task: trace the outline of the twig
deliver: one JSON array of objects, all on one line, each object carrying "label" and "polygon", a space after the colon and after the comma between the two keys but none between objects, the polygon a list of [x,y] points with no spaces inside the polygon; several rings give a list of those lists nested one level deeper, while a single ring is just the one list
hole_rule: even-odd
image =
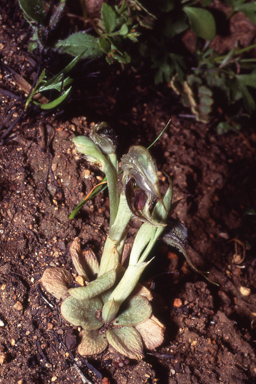
[{"label": "twig", "polygon": [[54,308],[56,307],[51,303],[50,302],[45,296],[42,291],[40,284],[38,284],[37,287],[38,292],[40,296],[52,310]]},{"label": "twig", "polygon": [[11,119],[16,110],[17,109],[13,109],[9,114],[5,121],[1,124],[0,129],[1,131]]},{"label": "twig", "polygon": [[80,369],[76,363],[73,364],[75,365],[73,365],[76,370],[80,376],[83,383],[86,384],[94,384],[88,379],[87,379]]},{"label": "twig", "polygon": [[3,140],[12,130],[15,126],[21,119],[23,116],[24,112],[23,110],[20,114],[15,120],[4,133],[0,136],[0,140]]}]

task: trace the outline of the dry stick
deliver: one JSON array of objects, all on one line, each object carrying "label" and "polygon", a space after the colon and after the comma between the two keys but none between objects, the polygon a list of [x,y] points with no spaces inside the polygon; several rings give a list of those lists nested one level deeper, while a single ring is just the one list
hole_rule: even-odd
[{"label": "dry stick", "polygon": [[19,121],[23,116],[24,115],[24,111],[23,110],[20,114],[10,126],[0,137],[0,140],[3,140],[12,130]]},{"label": "dry stick", "polygon": [[1,131],[11,119],[16,110],[16,108],[12,110],[9,114],[5,121],[1,124],[0,129]]},{"label": "dry stick", "polygon": [[83,383],[86,384],[93,384],[90,380],[86,378],[76,363],[74,363],[74,367],[80,376]]}]

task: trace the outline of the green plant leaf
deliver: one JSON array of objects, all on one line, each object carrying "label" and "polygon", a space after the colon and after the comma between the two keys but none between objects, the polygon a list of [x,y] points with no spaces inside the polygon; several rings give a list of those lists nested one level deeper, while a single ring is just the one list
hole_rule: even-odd
[{"label": "green plant leaf", "polygon": [[38,90],[38,92],[41,92],[47,90],[56,89],[60,91],[62,86],[62,88],[68,85],[73,80],[68,77],[63,81],[63,79],[67,73],[71,71],[83,56],[84,52],[82,52],[77,56],[62,70],[50,79],[43,84]]},{"label": "green plant leaf", "polygon": [[123,24],[119,32],[121,36],[122,35],[127,35],[128,33],[128,28],[126,24]]},{"label": "green plant leaf", "polygon": [[109,33],[113,32],[116,26],[116,22],[117,16],[112,7],[105,3],[103,3],[101,10],[102,19],[103,23],[106,33]]},{"label": "green plant leaf", "polygon": [[41,25],[43,25],[45,20],[46,14],[45,10],[44,1],[42,0],[19,0],[19,4],[22,10],[27,17],[27,18],[32,20],[40,24]]},{"label": "green plant leaf", "polygon": [[[62,103],[66,98],[69,94],[72,88],[73,87],[69,87],[63,94],[51,102],[50,102],[46,104],[40,104],[40,108],[44,110],[47,110],[52,109],[56,107]],[[33,102],[36,104],[38,104],[35,101]]]},{"label": "green plant leaf", "polygon": [[78,353],[83,356],[89,355],[98,354],[104,351],[107,347],[108,346],[108,342],[105,334],[100,334],[98,330],[82,330],[79,335],[81,337],[81,341],[78,347]]},{"label": "green plant leaf", "polygon": [[100,57],[103,53],[98,43],[98,39],[89,34],[82,32],[78,32],[71,35],[63,40],[59,40],[55,46],[56,49],[61,52],[65,52],[73,56],[77,56],[84,52],[83,59],[91,59]]},{"label": "green plant leaf", "polygon": [[61,0],[59,4],[57,5],[56,6],[51,17],[49,21],[49,27],[52,28],[56,27],[61,17],[63,11],[66,4],[66,0]]},{"label": "green plant leaf", "polygon": [[110,51],[111,47],[111,45],[109,41],[104,37],[99,37],[98,42],[100,47],[104,53],[108,53]]},{"label": "green plant leaf", "polygon": [[143,357],[143,345],[142,340],[139,333],[133,328],[124,326],[125,327],[113,329],[107,331],[107,338],[109,342],[118,352],[131,359],[141,360]]},{"label": "green plant leaf", "polygon": [[191,27],[198,37],[200,37],[204,39],[210,40],[214,38],[216,34],[216,26],[214,18],[212,14],[207,10],[200,8],[186,6],[184,7],[183,8],[184,12],[186,13],[189,19]]},{"label": "green plant leaf", "polygon": [[[121,308],[121,314],[114,320],[113,324],[115,325],[130,326],[134,326],[141,323],[145,321],[151,316],[152,312],[152,308],[149,302],[145,297],[140,296],[136,296],[131,298],[124,302]],[[123,311],[122,308],[124,305],[125,309]]]},{"label": "green plant leaf", "polygon": [[[110,323],[113,319],[117,313],[119,309],[119,304],[113,299],[109,300],[105,300],[105,301],[102,312],[102,318],[106,323]],[[106,299],[106,297],[103,298]],[[109,299],[109,296],[108,297]]]},{"label": "green plant leaf", "polygon": [[111,269],[111,270],[103,274],[93,281],[86,286],[82,287],[68,289],[71,296],[77,299],[82,300],[86,300],[96,296],[107,290],[113,286],[116,280],[116,269]]},{"label": "green plant leaf", "polygon": [[245,86],[249,86],[255,88],[256,88],[256,72],[251,72],[253,73],[249,74],[236,75],[236,78],[240,84],[243,84]]},{"label": "green plant leaf", "polygon": [[256,24],[256,2],[254,1],[249,3],[248,3],[238,6],[236,10],[242,12],[255,24]]},{"label": "green plant leaf", "polygon": [[102,308],[102,303],[99,298],[95,298],[87,300],[79,300],[71,296],[64,300],[61,306],[61,312],[64,318],[72,324],[78,326],[82,326],[84,329],[93,330],[99,329],[102,325],[102,322],[97,319],[96,316],[97,311]]}]

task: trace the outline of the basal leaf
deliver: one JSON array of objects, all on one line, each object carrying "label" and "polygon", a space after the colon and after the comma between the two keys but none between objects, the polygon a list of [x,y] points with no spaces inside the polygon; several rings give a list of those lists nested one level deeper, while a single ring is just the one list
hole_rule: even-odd
[{"label": "basal leaf", "polygon": [[152,350],[156,348],[162,344],[164,340],[164,336],[165,328],[163,324],[154,316],[151,316],[148,320],[135,326],[136,329],[140,334],[147,349]]},{"label": "basal leaf", "polygon": [[93,281],[88,285],[83,287],[73,288],[70,289],[69,292],[72,296],[80,300],[86,300],[96,296],[107,290],[113,286],[116,280],[116,269],[113,269],[103,274]]},{"label": "basal leaf", "polygon": [[139,360],[143,358],[143,345],[142,340],[138,332],[132,327],[127,327],[125,326],[121,328],[112,329],[107,331],[107,338],[110,344],[120,353],[129,358]]},{"label": "basal leaf", "polygon": [[214,38],[216,33],[216,27],[214,18],[212,14],[207,10],[201,8],[191,7],[185,6],[183,9],[184,11],[187,15],[189,19],[191,27],[198,37],[200,37],[204,39],[210,40]]},{"label": "basal leaf", "polygon": [[123,311],[121,306],[121,314],[113,321],[114,325],[127,325],[134,326],[145,321],[151,316],[152,312],[152,308],[149,302],[145,297],[140,296],[136,296],[132,298],[123,303],[124,308]]},{"label": "basal leaf", "polygon": [[55,46],[59,51],[68,53],[73,56],[78,56],[81,52],[85,51],[82,57],[88,59],[98,58],[103,53],[98,43],[98,39],[89,34],[82,32],[78,32],[71,35],[67,38],[63,40],[59,40]]},{"label": "basal leaf", "polygon": [[98,329],[102,326],[102,322],[97,319],[96,316],[97,311],[101,309],[102,303],[100,299],[96,298],[91,299],[87,300],[79,300],[71,296],[64,300],[61,306],[61,312],[64,318],[72,324],[77,326],[81,326],[85,329],[93,330]]},{"label": "basal leaf", "polygon": [[81,342],[78,347],[78,351],[80,355],[84,356],[89,355],[98,354],[102,352],[107,348],[108,344],[108,342],[105,334],[100,334],[98,330],[82,330],[79,335],[81,338]]}]

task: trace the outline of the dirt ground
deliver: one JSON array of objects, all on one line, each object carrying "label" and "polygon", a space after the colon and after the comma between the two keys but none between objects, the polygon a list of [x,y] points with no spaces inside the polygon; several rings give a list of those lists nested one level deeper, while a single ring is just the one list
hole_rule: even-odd
[{"label": "dirt ground", "polygon": [[[91,383],[132,384],[136,383],[183,384],[235,384],[256,383],[256,279],[255,236],[256,220],[252,210],[256,211],[255,195],[256,191],[255,165],[256,135],[253,120],[238,133],[217,136],[214,118],[208,126],[185,117],[186,113],[178,99],[164,86],[154,86],[151,74],[142,70],[135,73],[130,69],[122,70],[118,65],[109,67],[103,59],[78,67],[81,82],[63,108],[56,112],[42,113],[34,108],[23,114],[22,103],[25,96],[10,72],[10,68],[32,83],[38,67],[38,57],[30,53],[27,48],[30,32],[16,3],[3,3],[0,14],[0,220],[1,249],[0,270],[0,384]],[[161,131],[170,118],[172,123],[151,150],[159,168],[172,177],[174,186],[174,200],[183,198],[175,213],[188,229],[187,253],[197,267],[210,272],[209,278],[220,285],[212,284],[190,268],[178,252],[159,243],[152,253],[155,258],[150,268],[143,276],[143,282],[152,289],[154,297],[154,313],[166,326],[165,343],[155,351],[148,352],[142,361],[123,361],[122,357],[110,348],[101,355],[82,358],[76,351],[78,330],[61,317],[58,303],[40,289],[39,280],[47,266],[64,266],[74,274],[69,252],[70,243],[77,235],[85,246],[90,245],[99,257],[107,234],[109,213],[107,194],[101,194],[84,206],[76,218],[70,222],[68,217],[74,208],[102,178],[102,174],[76,153],[70,140],[73,136],[90,133],[90,124],[106,120],[115,129],[119,139],[119,154],[125,153],[132,144],[149,145]],[[132,242],[139,223],[134,220],[131,225],[128,242]],[[54,56],[44,63],[52,68],[58,65],[58,59]]]}]

